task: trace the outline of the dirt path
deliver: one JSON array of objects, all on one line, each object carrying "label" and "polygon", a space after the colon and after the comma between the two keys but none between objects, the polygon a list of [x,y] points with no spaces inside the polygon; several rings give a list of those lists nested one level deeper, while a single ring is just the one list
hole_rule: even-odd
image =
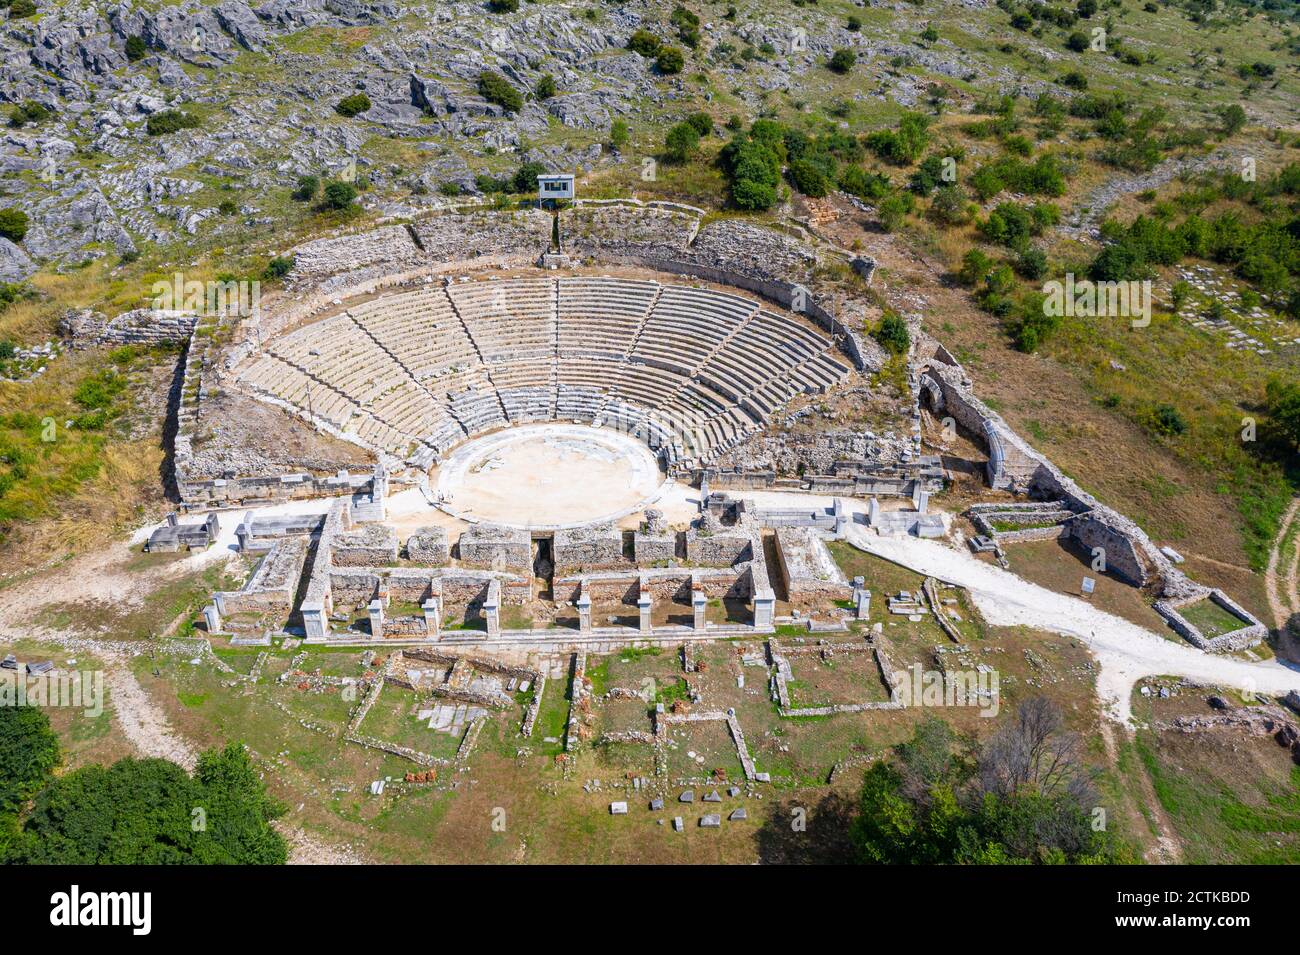
[{"label": "dirt path", "polygon": [[[1182,847],[1170,820],[1159,801],[1145,766],[1138,760],[1137,771],[1131,775],[1141,791],[1137,796],[1151,810],[1151,820],[1156,830],[1156,842],[1144,855],[1145,862],[1156,864],[1179,864],[1182,859]],[[1118,748],[1114,737],[1115,725],[1103,719],[1099,725],[1108,760],[1113,769],[1118,767]],[[1133,730],[1125,730],[1131,737]]]},{"label": "dirt path", "polygon": [[1279,568],[1289,533],[1300,514],[1300,497],[1293,501],[1281,520],[1280,527],[1271,552],[1265,574],[1266,594],[1277,630],[1284,632],[1292,616],[1300,614],[1300,537],[1294,542],[1290,563],[1279,577]]}]

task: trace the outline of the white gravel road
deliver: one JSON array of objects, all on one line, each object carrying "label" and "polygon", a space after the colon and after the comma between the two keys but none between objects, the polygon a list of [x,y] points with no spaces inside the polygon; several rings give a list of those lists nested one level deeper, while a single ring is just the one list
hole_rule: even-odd
[{"label": "white gravel road", "polygon": [[1292,689],[1300,690],[1300,672],[1273,661],[1254,663],[1206,653],[1185,644],[1177,643],[1121,618],[1097,609],[1084,600],[1045,589],[944,543],[908,537],[882,538],[859,523],[851,526],[848,539],[854,546],[912,569],[968,589],[987,622],[1001,626],[1025,626],[1073,636],[1088,644],[1100,663],[1098,690],[1107,712],[1118,721],[1131,723],[1131,695],[1134,682],[1148,675],[1177,675],[1198,681],[1280,696]]}]

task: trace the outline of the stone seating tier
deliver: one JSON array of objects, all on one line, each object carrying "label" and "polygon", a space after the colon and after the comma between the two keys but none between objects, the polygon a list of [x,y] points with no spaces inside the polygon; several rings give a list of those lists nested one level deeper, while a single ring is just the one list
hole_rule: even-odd
[{"label": "stone seating tier", "polygon": [[556,419],[604,423],[634,432],[673,461],[707,462],[755,432],[793,396],[830,389],[850,372],[824,334],[795,316],[764,309],[756,299],[708,288],[599,276],[430,282],[349,306],[347,310],[275,338],[237,368],[237,377],[252,393],[286,404],[374,448],[418,462],[434,461],[467,435],[512,423]]}]

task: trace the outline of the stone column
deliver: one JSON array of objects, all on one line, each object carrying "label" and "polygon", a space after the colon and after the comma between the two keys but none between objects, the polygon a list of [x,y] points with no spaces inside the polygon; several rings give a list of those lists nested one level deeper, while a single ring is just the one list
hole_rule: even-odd
[{"label": "stone column", "polygon": [[870,610],[871,591],[865,587],[864,577],[854,577],[854,591],[855,613],[856,619],[862,620],[868,618]]},{"label": "stone column", "polygon": [[488,592],[483,607],[483,612],[487,625],[487,633],[489,637],[498,637],[501,631],[500,622],[501,584],[499,579],[494,579],[489,583]]},{"label": "stone column", "polygon": [[693,624],[694,629],[698,631],[703,631],[707,629],[706,613],[707,607],[707,599],[702,589],[692,590],[692,605],[694,617]]},{"label": "stone column", "polygon": [[220,611],[215,601],[204,607],[203,611],[206,627],[209,634],[220,632],[222,628],[222,623]]},{"label": "stone column", "polygon": [[775,598],[775,592],[769,587],[764,587],[756,590],[753,597],[754,605],[754,628],[762,630],[770,630],[773,625]]},{"label": "stone column", "polygon": [[236,530],[236,534],[240,552],[246,552],[251,545],[253,537],[253,527],[254,515],[251,510],[246,512],[243,523],[238,526]]},{"label": "stone column", "polygon": [[836,539],[844,539],[846,535],[846,529],[850,516],[846,511],[843,499],[839,497],[835,497],[833,506],[834,528],[834,535]]},{"label": "stone column", "polygon": [[643,591],[639,594],[637,602],[639,613],[639,632],[650,634],[653,630],[652,619],[652,598],[648,592]]},{"label": "stone column", "polygon": [[869,506],[869,515],[868,524],[872,527],[878,527],[880,516],[880,505],[877,498],[873,496],[870,501]]},{"label": "stone column", "polygon": [[304,623],[305,636],[309,639],[325,639],[329,633],[324,604],[317,602],[304,602],[300,608]]},{"label": "stone column", "polygon": [[380,639],[383,637],[384,615],[384,606],[381,600],[375,599],[369,603],[368,609],[370,626],[372,639]]},{"label": "stone column", "polygon": [[928,511],[928,504],[929,492],[919,487],[914,497],[914,501],[916,509],[920,514],[926,514]]},{"label": "stone column", "polygon": [[440,637],[440,608],[438,596],[431,596],[422,602],[421,606],[423,613],[426,629],[429,639],[437,641]]},{"label": "stone column", "polygon": [[579,596],[577,602],[577,607],[579,614],[579,631],[585,633],[590,632],[592,628],[592,601],[590,596],[584,587]]}]

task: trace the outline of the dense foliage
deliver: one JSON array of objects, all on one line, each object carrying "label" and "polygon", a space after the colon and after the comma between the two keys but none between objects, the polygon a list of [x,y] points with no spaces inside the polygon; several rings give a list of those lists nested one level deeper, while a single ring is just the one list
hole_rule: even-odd
[{"label": "dense foliage", "polygon": [[879,864],[992,864],[1130,862],[1128,852],[1093,824],[1095,795],[1075,738],[1063,730],[1060,713],[1042,697],[1027,702],[983,745],[968,743],[962,748],[946,723],[933,718],[918,726],[911,741],[897,746],[892,759],[874,764],[866,774],[851,835],[861,862]]},{"label": "dense foliage", "polygon": [[270,824],[284,809],[269,797],[242,745],[230,744],[225,749],[202,753],[193,776],[174,763],[160,759],[124,759],[108,767],[90,765],[57,778],[36,795],[30,811],[10,847],[8,861],[32,864],[279,864],[287,859],[286,843]]}]

